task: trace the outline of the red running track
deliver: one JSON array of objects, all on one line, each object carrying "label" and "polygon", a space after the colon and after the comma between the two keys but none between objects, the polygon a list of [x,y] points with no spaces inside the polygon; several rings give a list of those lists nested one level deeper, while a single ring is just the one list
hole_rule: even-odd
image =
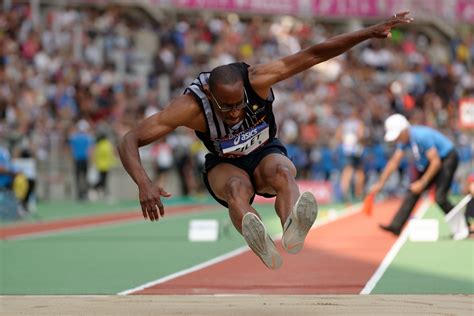
[{"label": "red running track", "polygon": [[359,294],[398,238],[378,228],[378,223],[388,223],[399,205],[398,201],[387,201],[376,205],[372,217],[368,217],[360,212],[354,214],[316,228],[311,231],[306,240],[304,249],[298,255],[291,255],[284,252],[279,241],[277,245],[283,258],[283,265],[279,270],[273,271],[267,269],[253,252],[249,251],[227,260],[197,271],[145,289],[133,294],[198,294],[202,295],[215,294]]},{"label": "red running track", "polygon": [[[76,218],[23,224],[14,225],[6,227],[0,227],[0,239],[4,240],[9,239],[25,237],[56,232],[97,226],[125,222],[144,220],[141,210],[137,210],[132,212],[113,213],[88,216]],[[177,213],[187,213],[197,211],[209,210],[209,205],[189,205],[185,206],[170,206],[166,208],[167,216],[172,216]]]}]

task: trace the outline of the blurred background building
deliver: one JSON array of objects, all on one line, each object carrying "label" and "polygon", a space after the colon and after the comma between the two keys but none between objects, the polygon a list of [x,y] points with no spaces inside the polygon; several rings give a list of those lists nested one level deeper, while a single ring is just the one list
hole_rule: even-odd
[{"label": "blurred background building", "polygon": [[[286,144],[302,179],[328,181],[332,186],[334,200],[353,199],[353,190],[344,194],[340,184],[341,174],[347,162],[345,152],[350,145],[360,151],[366,188],[383,168],[391,149],[383,141],[383,121],[394,112],[405,114],[412,122],[437,127],[455,142],[461,157],[457,186],[473,167],[473,127],[461,124],[459,105],[461,101],[474,96],[474,0],[360,0],[356,1],[318,0],[230,0],[56,1],[40,0],[22,1],[2,0],[0,16],[0,144],[10,152],[13,164],[25,158],[26,149],[36,171],[29,174],[34,180],[37,199],[76,199],[77,186],[85,180],[91,189],[99,181],[93,159],[96,140],[106,138],[113,144],[140,120],[161,110],[173,96],[183,93],[184,88],[201,72],[222,64],[241,60],[251,64],[278,58],[336,35],[373,23],[408,8],[416,23],[393,31],[392,39],[366,41],[343,55],[326,62],[275,86],[276,100],[274,110],[279,126],[278,135]],[[162,174],[166,173],[166,188],[175,194],[198,194],[204,191],[200,177],[205,149],[189,130],[182,129],[168,136],[165,141],[142,148],[142,158],[151,176],[163,182]],[[136,186],[121,167],[109,157],[107,191],[109,199],[137,198]],[[408,158],[387,189],[386,194],[395,194],[411,175],[411,162]],[[78,181],[74,158],[78,148],[87,152],[86,179]],[[363,134],[355,138],[347,135],[355,123],[363,126]],[[79,131],[83,134],[82,141],[71,143]],[[454,192],[459,193],[460,188],[455,185]]]}]

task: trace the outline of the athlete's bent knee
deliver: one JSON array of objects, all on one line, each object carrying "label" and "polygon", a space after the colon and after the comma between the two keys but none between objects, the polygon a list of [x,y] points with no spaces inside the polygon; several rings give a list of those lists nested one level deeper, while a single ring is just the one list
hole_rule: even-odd
[{"label": "athlete's bent knee", "polygon": [[231,177],[226,183],[226,193],[227,199],[229,203],[233,203],[238,202],[243,200],[248,201],[253,194],[253,190],[250,184],[240,178],[236,177]]},{"label": "athlete's bent knee", "polygon": [[283,179],[287,181],[294,178],[296,176],[295,171],[292,170],[289,166],[282,164],[278,164],[275,169],[275,176],[278,178]]}]

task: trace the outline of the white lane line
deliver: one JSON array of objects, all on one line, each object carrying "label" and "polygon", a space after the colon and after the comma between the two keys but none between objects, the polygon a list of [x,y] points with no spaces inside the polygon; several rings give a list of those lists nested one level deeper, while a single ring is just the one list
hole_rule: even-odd
[{"label": "white lane line", "polygon": [[[142,285],[117,293],[117,295],[127,295],[144,290],[145,289],[177,278],[208,267],[226,260],[246,252],[250,250],[249,246],[244,246],[237,249],[215,258],[202,263],[180,271],[166,276],[153,281],[148,282]],[[359,203],[346,208],[336,212],[339,213],[336,218],[326,218],[314,225],[312,229],[323,226],[340,219],[347,217],[361,211],[360,210],[361,204]],[[281,233],[271,237],[276,241],[280,240],[282,236]]]},{"label": "white lane line", "polygon": [[[361,294],[370,294],[387,269],[395,258],[407,240],[409,235],[409,229],[404,229],[398,239],[384,258],[382,262],[360,293]],[[414,218],[422,218],[429,208],[433,202],[428,198],[426,198],[416,213]]]},{"label": "white lane line", "polygon": [[168,281],[190,273],[197,271],[226,260],[248,251],[248,246],[244,246],[233,251],[220,256],[189,268],[166,276],[150,282],[144,284],[134,288],[117,293],[117,295],[126,295],[134,293],[145,289]]}]

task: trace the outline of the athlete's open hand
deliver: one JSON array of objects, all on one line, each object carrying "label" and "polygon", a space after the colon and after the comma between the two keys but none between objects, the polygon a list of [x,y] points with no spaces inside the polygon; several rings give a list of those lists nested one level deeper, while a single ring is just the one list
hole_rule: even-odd
[{"label": "athlete's open hand", "polygon": [[372,32],[373,37],[378,38],[391,38],[391,30],[395,27],[403,24],[407,24],[413,22],[413,18],[406,17],[410,12],[408,11],[397,13],[392,16],[383,22],[372,26]]},{"label": "athlete's open hand", "polygon": [[[164,214],[164,207],[161,200],[161,196],[165,197],[169,197],[172,195],[166,191],[162,188],[155,184],[149,183],[150,184],[143,185],[139,187],[139,197],[142,211],[145,219],[148,218],[152,221],[158,221],[160,214],[163,218]],[[157,213],[159,209],[159,214]]]}]

